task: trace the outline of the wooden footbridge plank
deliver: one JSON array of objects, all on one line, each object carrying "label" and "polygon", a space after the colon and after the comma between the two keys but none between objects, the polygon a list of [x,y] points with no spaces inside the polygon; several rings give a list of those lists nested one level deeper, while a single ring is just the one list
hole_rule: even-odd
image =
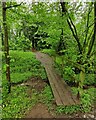
[{"label": "wooden footbridge plank", "polygon": [[60,76],[60,75],[57,74],[53,66],[54,63],[51,57],[45,54],[40,52],[36,52],[36,58],[44,65],[48,78],[53,94],[57,105],[65,105],[63,106],[67,105],[65,106],[79,104],[79,102],[76,97],[77,96],[75,96],[71,93],[71,89],[70,88],[66,83]]}]

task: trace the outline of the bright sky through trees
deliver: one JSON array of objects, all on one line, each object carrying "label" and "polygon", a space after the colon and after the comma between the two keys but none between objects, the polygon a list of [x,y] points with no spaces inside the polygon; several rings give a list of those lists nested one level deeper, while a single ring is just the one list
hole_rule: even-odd
[{"label": "bright sky through trees", "polygon": [[[7,2],[12,1],[10,2],[15,1],[19,2],[18,3],[22,2],[26,3],[37,2],[59,2],[61,0],[2,0],[5,1],[9,1]],[[66,2],[92,2],[90,1],[94,2],[96,0],[64,0],[65,3]],[[62,1],[63,1],[63,0],[62,0]]]}]

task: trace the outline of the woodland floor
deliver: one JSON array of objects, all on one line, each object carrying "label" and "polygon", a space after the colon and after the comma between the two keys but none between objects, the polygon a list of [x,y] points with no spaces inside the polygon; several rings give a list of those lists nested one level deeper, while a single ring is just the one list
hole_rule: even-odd
[{"label": "woodland floor", "polygon": [[[55,102],[53,100],[52,103],[52,108],[53,109],[49,110],[47,105],[46,105],[40,101],[41,102],[35,103],[37,104],[28,111],[27,112],[25,115],[25,118],[70,118],[68,119],[73,118],[94,118],[94,109],[89,113],[82,113],[78,112],[80,113],[76,113],[69,115],[71,114],[56,114],[55,110],[56,106]],[[43,80],[40,78],[32,78],[30,79],[26,82],[21,84],[21,85],[25,85],[30,87],[30,91],[28,91],[28,94],[31,94],[32,93],[32,89],[34,89],[39,93],[41,93],[44,89],[46,85],[50,85],[49,84],[48,80]],[[46,58],[45,60],[47,60]]]},{"label": "woodland floor", "polygon": [[[86,113],[76,113],[71,115],[67,114],[69,115],[63,114],[59,114],[59,115],[55,113],[55,111],[56,103],[55,105],[53,101],[53,107],[52,105],[53,109],[49,111],[47,106],[43,103],[42,102],[38,102],[33,108],[28,111],[27,112],[25,116],[25,118],[94,118],[94,110],[89,113],[84,114]],[[48,85],[47,81],[45,81],[40,78],[33,78],[29,79],[27,82],[20,84],[22,85],[26,85],[30,87],[30,91],[28,91],[29,95],[32,91],[32,89],[33,87],[36,91],[41,92],[42,92],[42,91],[46,85]]]}]

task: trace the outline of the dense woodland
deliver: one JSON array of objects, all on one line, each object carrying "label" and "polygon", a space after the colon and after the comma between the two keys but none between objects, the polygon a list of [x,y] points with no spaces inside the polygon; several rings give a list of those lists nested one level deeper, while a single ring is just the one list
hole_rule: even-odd
[{"label": "dense woodland", "polygon": [[35,54],[36,51],[40,51],[52,57],[54,61],[55,65],[55,69],[71,88],[73,93],[77,96],[81,103],[80,105],[68,106],[57,106],[54,108],[56,113],[60,114],[61,113],[66,114],[79,113],[77,112],[84,113],[89,112],[93,109],[96,96],[94,91],[96,91],[96,48],[95,50],[96,44],[96,2],[63,2],[62,0],[59,2],[31,2],[27,3],[21,2],[20,3],[16,2],[8,2],[4,1],[1,6],[0,13],[0,23],[1,21],[0,30],[0,37],[2,44],[0,54],[2,57],[2,100],[0,100],[0,103],[2,103],[2,118],[16,118],[20,117],[20,118],[24,117],[25,113],[37,103],[40,98],[42,102],[48,106],[49,110],[51,110],[53,97],[50,85],[48,84],[40,94],[33,89],[30,97],[27,92],[30,88],[27,86],[21,86],[20,84],[30,79],[36,77],[42,79],[42,81],[46,81],[48,79],[44,68],[38,60],[36,59]]}]

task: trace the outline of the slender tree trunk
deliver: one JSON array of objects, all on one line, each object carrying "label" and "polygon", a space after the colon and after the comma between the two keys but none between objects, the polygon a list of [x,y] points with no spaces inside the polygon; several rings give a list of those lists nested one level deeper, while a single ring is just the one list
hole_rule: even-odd
[{"label": "slender tree trunk", "polygon": [[37,43],[37,39],[35,39],[34,43],[35,41],[35,48],[37,51],[38,44]]},{"label": "slender tree trunk", "polygon": [[6,11],[5,6],[6,8],[6,3],[4,0],[2,3],[2,12],[3,20],[4,34],[4,50],[5,54],[6,66],[6,78],[8,81],[8,93],[12,92],[11,91],[11,86],[10,73],[10,60],[9,51],[8,38],[8,32],[7,25],[6,21],[7,23],[6,18]]},{"label": "slender tree trunk", "polygon": [[58,52],[60,56],[60,50],[65,49],[65,45],[63,37],[63,28],[61,28],[61,32],[60,39],[57,50],[57,54]]},{"label": "slender tree trunk", "polygon": [[32,50],[34,53],[35,49],[35,42],[33,37],[32,39]]},{"label": "slender tree trunk", "polygon": [[[94,4],[94,19],[95,23],[94,27],[95,37],[94,48],[96,48],[96,1]],[[95,61],[94,65],[95,63],[94,67],[94,71],[96,71],[96,55],[94,55],[95,59],[94,61]],[[96,72],[94,72],[94,80],[96,80]]]},{"label": "slender tree trunk", "polygon": [[90,56],[92,49],[95,44],[96,40],[96,2],[94,2],[94,32],[91,40],[89,46],[88,54],[86,55]]},{"label": "slender tree trunk", "polygon": [[[67,20],[69,27],[75,39],[75,38],[77,43],[78,43],[78,48],[79,48],[79,54],[82,54],[82,47],[80,43],[80,41],[78,36],[76,28],[70,16],[68,16],[68,19]],[[80,83],[79,83],[79,86],[77,87],[82,88],[83,85],[82,85],[85,77],[84,77],[85,73],[82,70],[80,70]],[[67,10],[65,5],[67,4],[64,2],[64,0],[61,0],[60,4],[61,4],[61,7],[62,7],[62,16],[67,13]],[[80,98],[80,91],[79,90],[77,96],[78,99]],[[78,69],[78,72],[79,72],[79,69]],[[69,15],[69,14],[68,14]]]},{"label": "slender tree trunk", "polygon": [[2,47],[2,43],[1,42],[3,41],[3,37],[2,34],[3,36],[2,32],[2,28],[0,24],[0,41],[1,45],[0,46],[0,51]]},{"label": "slender tree trunk", "polygon": [[[65,46],[65,41],[64,41],[64,38],[63,35],[64,35],[64,30],[63,30],[63,27],[61,29],[60,41],[59,41],[59,44],[57,49],[57,53],[59,53],[60,54],[60,50],[62,50],[62,49],[66,49],[66,46]],[[60,0],[61,10],[62,10],[62,19],[63,19],[64,14],[66,14],[66,7],[65,7],[65,2],[63,2],[63,0]],[[61,54],[62,54],[62,53]]]},{"label": "slender tree trunk", "polygon": [[2,45],[4,45],[3,34],[2,32],[1,35]]}]

